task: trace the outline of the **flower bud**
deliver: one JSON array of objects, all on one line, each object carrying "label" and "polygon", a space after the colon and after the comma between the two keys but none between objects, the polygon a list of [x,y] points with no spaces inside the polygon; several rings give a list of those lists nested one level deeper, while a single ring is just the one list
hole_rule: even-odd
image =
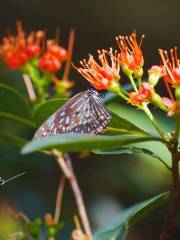
[{"label": "flower bud", "polygon": [[162,67],[155,65],[151,67],[148,71],[149,75],[148,80],[149,84],[154,87],[155,86],[156,86],[160,78],[166,74],[165,69]]},{"label": "flower bud", "polygon": [[108,91],[113,92],[111,93],[116,93],[116,94],[120,92],[121,90],[121,88],[119,82],[115,80],[111,81],[111,82],[108,87],[108,89],[107,87]]},{"label": "flower bud", "polygon": [[141,67],[137,69],[134,71],[134,76],[137,78],[142,78],[143,74],[143,68]]},{"label": "flower bud", "polygon": [[129,77],[130,76],[134,73],[133,72],[128,66],[129,65],[122,64],[124,65],[121,65],[123,73],[127,76]]},{"label": "flower bud", "polygon": [[162,98],[156,93],[154,91],[151,97],[150,102],[157,107],[165,111],[166,111],[166,107],[164,103]]}]

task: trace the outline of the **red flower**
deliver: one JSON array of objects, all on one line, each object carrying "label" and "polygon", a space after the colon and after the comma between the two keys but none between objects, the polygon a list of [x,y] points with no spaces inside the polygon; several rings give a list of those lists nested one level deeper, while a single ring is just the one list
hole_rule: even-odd
[{"label": "red flower", "polygon": [[151,87],[149,83],[146,82],[142,83],[142,84],[138,92],[131,92],[129,95],[129,97],[134,105],[138,105],[144,102],[145,102],[149,101],[151,97],[153,92],[153,88]]},{"label": "red flower", "polygon": [[67,50],[64,48],[58,45],[55,41],[50,40],[48,41],[47,42],[47,52],[51,54],[57,58],[58,60],[64,62],[62,61],[66,61],[67,57]]},{"label": "red flower", "polygon": [[0,47],[0,53],[2,58],[9,67],[9,68],[13,69],[17,69],[29,61],[29,59],[34,57],[38,55],[40,52],[40,45],[42,40],[44,36],[44,32],[40,31],[36,32],[31,32],[26,38],[26,34],[23,30],[21,22],[17,22],[17,36],[8,35],[10,36],[4,38],[2,43]]},{"label": "red flower", "polygon": [[61,67],[62,64],[61,63],[55,56],[49,53],[44,53],[46,54],[43,54],[39,60],[39,66],[42,71],[53,73],[58,72]]},{"label": "red flower", "polygon": [[53,73],[58,72],[62,65],[62,62],[66,60],[67,58],[67,50],[60,46],[53,40],[48,40],[47,43],[47,48],[44,54],[40,57],[39,62],[39,66],[42,71]]},{"label": "red flower", "polygon": [[164,80],[170,83],[174,86],[175,85],[180,85],[180,61],[178,57],[177,51],[177,47],[174,47],[176,48],[170,50],[170,56],[172,57],[169,57],[168,52],[165,50],[159,49],[159,53],[163,62],[165,68],[167,73],[165,77],[164,75]]},{"label": "red flower", "polygon": [[87,60],[88,61],[84,60],[79,63],[83,66],[79,68],[75,67],[80,74],[87,80],[98,90],[102,90],[107,89],[114,79],[116,81],[120,80],[120,74],[119,76],[120,67],[117,55],[118,55],[116,51],[113,54],[113,51],[111,47],[109,51],[102,50],[101,52],[99,49],[98,53],[99,61],[101,63],[97,63],[92,55],[89,55],[89,59]]},{"label": "red flower", "polygon": [[134,71],[143,66],[144,62],[143,55],[141,49],[142,40],[144,36],[144,34],[141,38],[141,40],[139,44],[137,43],[136,32],[134,32],[129,36],[122,36],[116,37],[117,42],[120,49],[120,52],[119,59],[122,66],[127,66],[130,70]]}]

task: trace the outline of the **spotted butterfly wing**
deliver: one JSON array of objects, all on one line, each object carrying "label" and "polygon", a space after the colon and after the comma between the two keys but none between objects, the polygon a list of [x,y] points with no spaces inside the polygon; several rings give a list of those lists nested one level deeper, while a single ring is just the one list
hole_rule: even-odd
[{"label": "spotted butterfly wing", "polygon": [[76,95],[72,98],[62,107],[56,111],[53,115],[48,118],[45,122],[36,132],[34,136],[35,139],[39,139],[43,137],[54,135],[61,133],[76,132],[74,133],[87,134],[92,135],[104,132],[108,123],[110,122],[111,116],[100,101],[98,92],[91,89],[89,89]]}]

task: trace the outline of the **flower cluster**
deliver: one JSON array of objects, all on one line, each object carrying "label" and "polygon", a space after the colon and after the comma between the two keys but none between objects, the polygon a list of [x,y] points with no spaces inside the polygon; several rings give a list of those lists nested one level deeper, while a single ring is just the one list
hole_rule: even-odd
[{"label": "flower cluster", "polygon": [[10,33],[8,37],[3,37],[3,42],[0,47],[0,54],[5,63],[9,66],[10,69],[18,69],[23,65],[27,63],[30,59],[35,57],[39,55],[41,50],[41,44],[44,37],[44,32],[42,31],[34,32],[33,30],[26,38],[26,34],[23,30],[21,22],[17,22],[17,36],[12,36]]},{"label": "flower cluster", "polygon": [[[68,80],[69,68],[70,63],[71,59],[74,35],[74,31],[70,32],[69,45],[67,50],[58,43],[58,35],[53,39],[46,39],[46,35],[45,31],[31,31],[28,35],[24,32],[21,22],[17,22],[17,34],[13,35],[9,32],[6,37],[2,38],[2,42],[0,45],[0,57],[7,65],[11,70],[20,70],[24,76],[25,73],[27,78],[27,74],[35,89],[37,97],[42,100],[48,96],[47,91],[51,88],[54,95],[60,95],[65,96],[70,94],[68,90],[72,87],[73,83]],[[62,74],[62,78],[59,79],[56,75],[61,68],[63,62],[65,62],[64,73]]]},{"label": "flower cluster", "polygon": [[[129,36],[117,36],[116,40],[120,51],[113,51],[111,47],[109,51],[106,50],[98,51],[98,56],[99,62],[97,62],[91,54],[87,60],[80,61],[81,67],[75,67],[80,74],[87,80],[98,90],[108,90],[117,94],[131,104],[139,107],[145,104],[151,103],[157,107],[167,112],[169,116],[177,114],[180,110],[180,61],[178,57],[177,48],[171,49],[170,52],[170,58],[167,51],[159,49],[159,53],[162,61],[161,65],[153,65],[148,71],[148,82],[142,82],[144,59],[141,47],[144,34],[138,43],[136,32],[134,32]],[[130,92],[126,92],[122,87],[121,84],[120,67],[123,72],[129,79],[134,91]],[[161,78],[163,78],[169,97],[162,97],[156,92],[155,88]],[[173,89],[175,89],[175,94],[173,93]]]},{"label": "flower cluster", "polygon": [[17,22],[17,37],[10,34],[6,37],[3,38],[3,42],[0,47],[0,53],[3,60],[8,65],[10,69],[18,69],[30,61],[32,58],[39,57],[38,63],[41,70],[49,72],[57,72],[61,68],[62,62],[66,61],[67,57],[67,50],[59,45],[55,40],[47,40],[47,45],[46,49],[43,48],[45,39],[45,31],[36,31],[38,32],[32,31],[27,37],[26,34],[23,30],[21,22]]},{"label": "flower cluster", "polygon": [[67,53],[66,49],[60,46],[55,42],[57,41],[49,40],[47,42],[47,48],[45,52],[42,55],[39,60],[39,66],[42,71],[53,73],[59,71],[62,65],[62,62],[66,61],[67,57]]}]

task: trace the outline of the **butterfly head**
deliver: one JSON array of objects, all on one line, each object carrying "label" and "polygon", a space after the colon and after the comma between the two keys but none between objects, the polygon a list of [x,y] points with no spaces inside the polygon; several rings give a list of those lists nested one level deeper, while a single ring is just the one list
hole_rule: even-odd
[{"label": "butterfly head", "polygon": [[96,91],[92,86],[91,88],[87,90],[87,93],[88,97],[98,97],[99,99],[100,95],[98,91]]}]

